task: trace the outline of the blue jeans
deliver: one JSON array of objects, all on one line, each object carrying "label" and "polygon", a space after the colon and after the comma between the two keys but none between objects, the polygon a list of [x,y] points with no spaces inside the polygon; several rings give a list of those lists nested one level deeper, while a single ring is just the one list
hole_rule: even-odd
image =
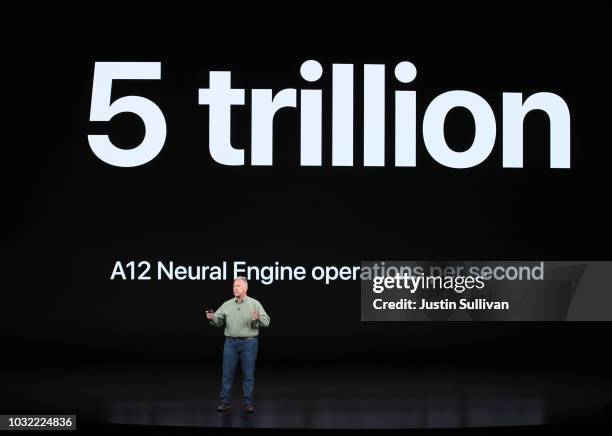
[{"label": "blue jeans", "polygon": [[246,339],[239,340],[226,337],[223,350],[222,377],[222,386],[220,394],[221,401],[228,404],[231,403],[231,392],[234,376],[238,362],[240,362],[242,371],[243,404],[251,404],[252,400],[254,381],[255,364],[258,348],[258,338]]}]

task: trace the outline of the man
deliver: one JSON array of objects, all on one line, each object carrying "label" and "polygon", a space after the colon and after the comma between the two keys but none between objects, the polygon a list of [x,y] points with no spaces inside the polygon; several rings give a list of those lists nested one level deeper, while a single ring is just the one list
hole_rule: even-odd
[{"label": "man", "polygon": [[221,402],[216,410],[222,412],[231,408],[231,390],[237,365],[240,361],[243,378],[243,411],[248,412],[254,412],[252,401],[255,365],[258,348],[258,341],[259,327],[268,327],[271,320],[260,303],[251,297],[247,297],[248,283],[245,277],[237,277],[233,283],[233,290],[234,298],[224,302],[216,312],[206,311],[206,316],[212,326],[220,327],[225,326],[224,333],[226,337],[223,352]]}]

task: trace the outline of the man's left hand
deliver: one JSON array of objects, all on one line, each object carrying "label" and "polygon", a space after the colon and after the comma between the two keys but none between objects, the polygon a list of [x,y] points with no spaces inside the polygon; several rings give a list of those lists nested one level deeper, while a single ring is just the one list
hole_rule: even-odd
[{"label": "man's left hand", "polygon": [[251,319],[254,321],[259,319],[259,316],[255,310],[253,310],[255,309],[251,310],[250,315],[251,315]]}]

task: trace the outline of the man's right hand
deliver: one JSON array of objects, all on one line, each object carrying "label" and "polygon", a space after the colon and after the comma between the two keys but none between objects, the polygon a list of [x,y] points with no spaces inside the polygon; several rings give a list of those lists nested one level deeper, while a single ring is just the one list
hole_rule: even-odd
[{"label": "man's right hand", "polygon": [[214,318],[214,312],[210,311],[205,311],[206,315],[206,318],[209,320],[213,320]]}]

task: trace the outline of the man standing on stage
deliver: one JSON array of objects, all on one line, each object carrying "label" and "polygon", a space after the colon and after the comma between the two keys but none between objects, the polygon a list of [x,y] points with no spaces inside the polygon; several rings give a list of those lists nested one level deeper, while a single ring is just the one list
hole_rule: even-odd
[{"label": "man standing on stage", "polygon": [[243,377],[243,412],[254,412],[254,407],[252,401],[254,382],[255,363],[258,349],[258,341],[259,327],[268,327],[271,319],[266,313],[262,305],[256,300],[247,296],[248,283],[245,277],[237,277],[233,283],[233,298],[224,302],[217,311],[207,310],[206,316],[212,326],[220,327],[225,326],[224,333],[226,337],[223,352],[221,402],[216,410],[222,412],[231,408],[231,390],[237,365],[240,361]]}]

